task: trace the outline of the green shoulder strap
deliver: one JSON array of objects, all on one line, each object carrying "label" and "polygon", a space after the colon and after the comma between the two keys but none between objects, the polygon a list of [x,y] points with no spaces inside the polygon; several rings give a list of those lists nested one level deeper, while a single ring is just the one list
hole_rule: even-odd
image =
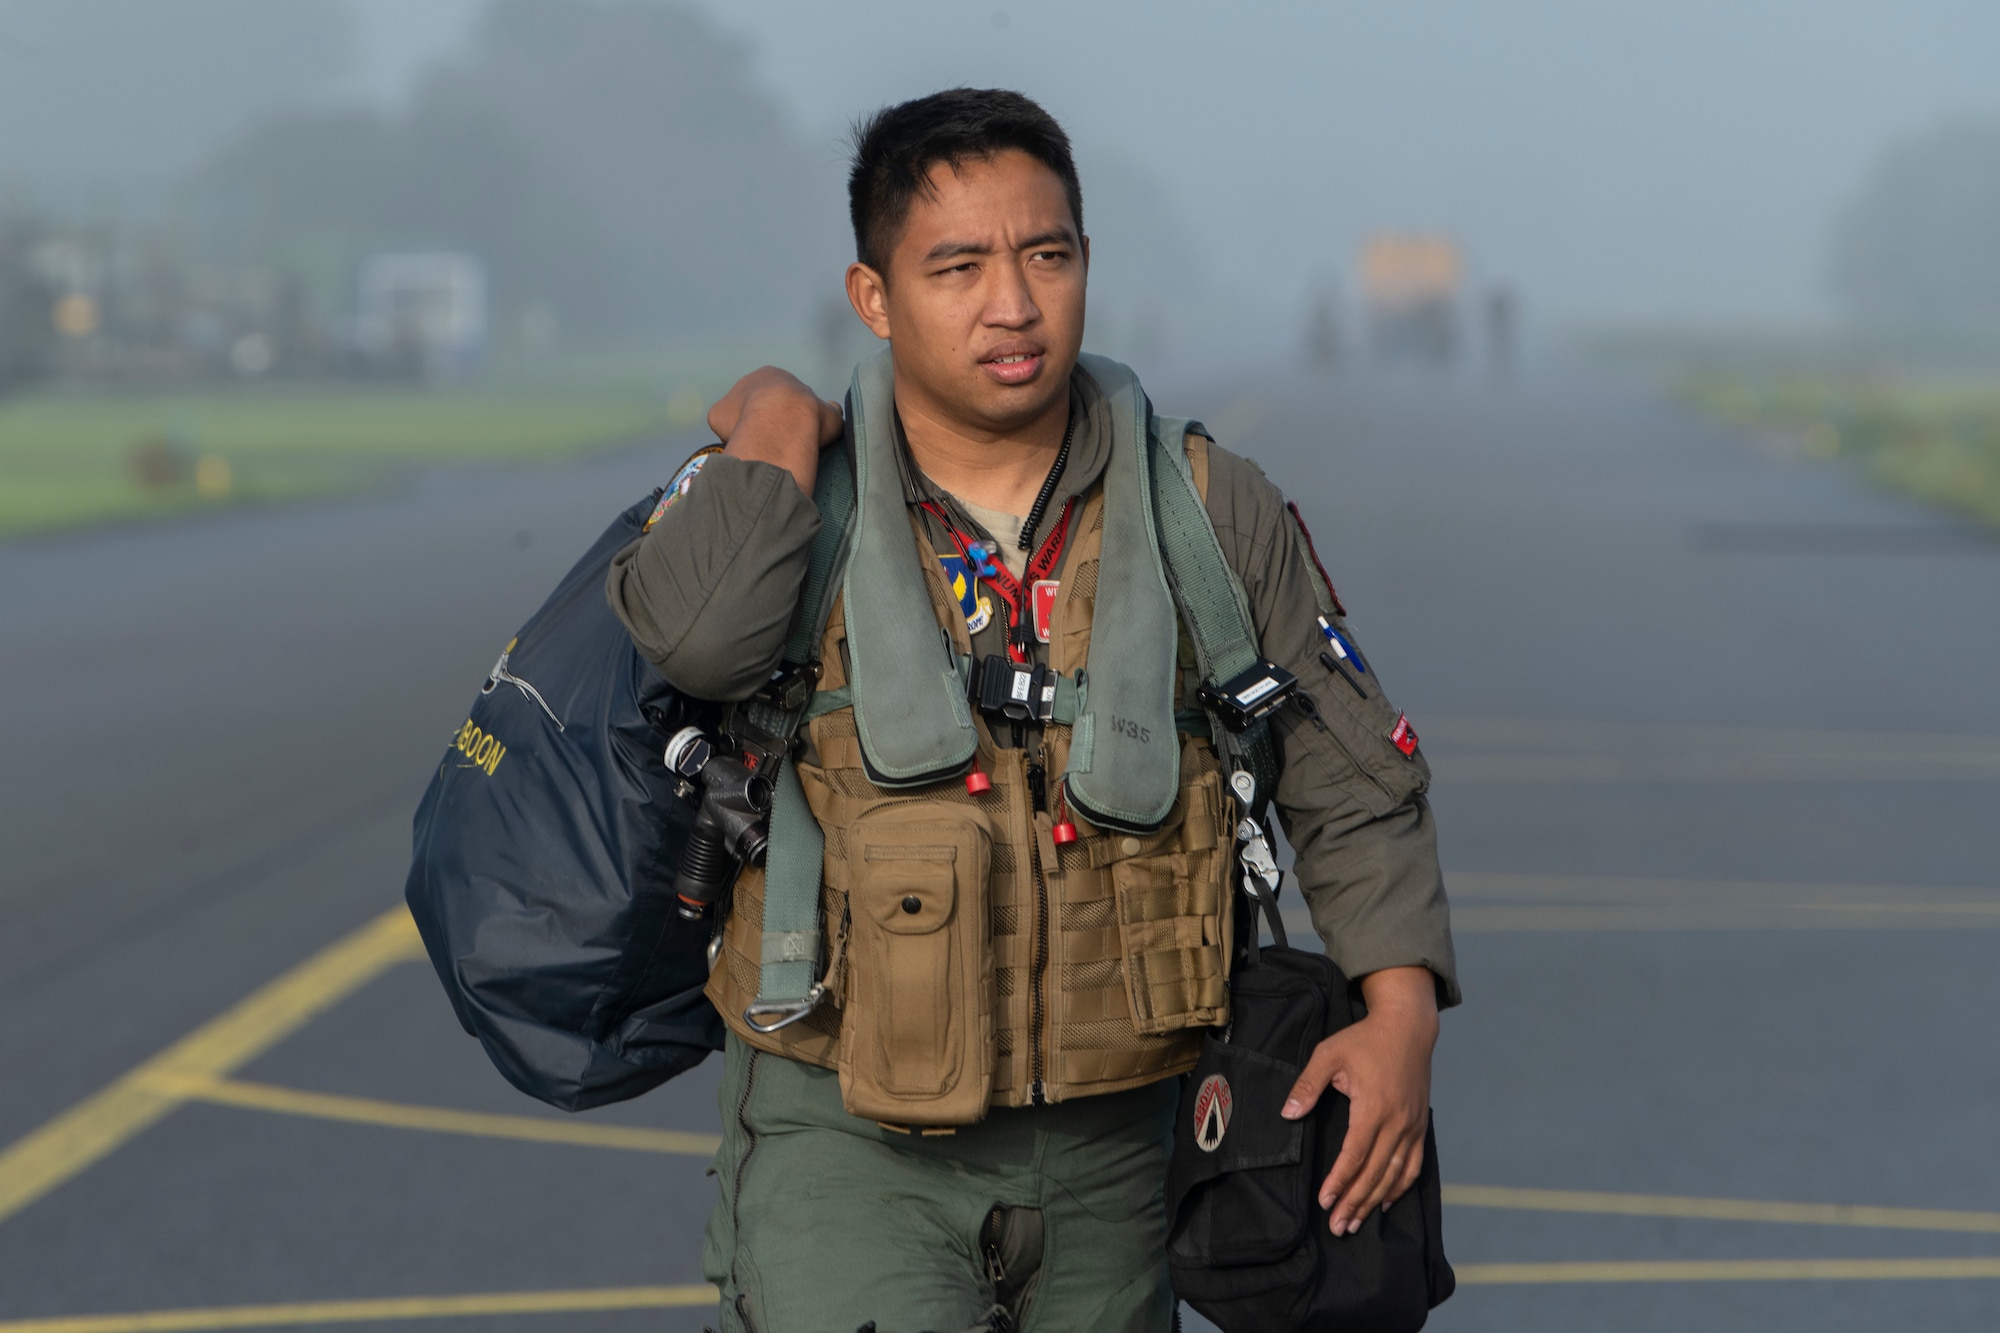
[{"label": "green shoulder strap", "polygon": [[[823,993],[819,971],[822,942],[820,887],[823,872],[824,836],[808,805],[789,753],[790,744],[811,704],[810,693],[804,699],[746,704],[748,720],[778,740],[787,753],[774,778],[764,890],[759,993],[743,1018],[761,1031],[773,1031],[808,1014]],[[784,667],[794,671],[815,662],[846,549],[857,498],[848,448],[839,445],[823,453],[813,497],[822,519],[785,649]]]},{"label": "green shoulder strap", "polygon": [[[1241,582],[1226,560],[1195,484],[1183,444],[1190,429],[1208,438],[1207,427],[1191,419],[1154,416],[1149,441],[1160,456],[1150,470],[1158,538],[1176,601],[1186,622],[1203,680],[1221,682],[1249,668],[1260,656],[1255,628]],[[1233,770],[1247,772],[1255,786],[1246,800],[1232,773],[1232,783],[1250,818],[1261,823],[1280,769],[1267,721],[1260,720],[1241,733],[1232,733],[1211,718],[1212,733],[1219,752],[1232,761]]]}]

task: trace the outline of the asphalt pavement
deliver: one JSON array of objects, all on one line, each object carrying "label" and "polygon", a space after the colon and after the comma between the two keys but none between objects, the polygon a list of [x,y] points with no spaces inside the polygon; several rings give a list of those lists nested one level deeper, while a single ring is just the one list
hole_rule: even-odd
[{"label": "asphalt pavement", "polygon": [[[1301,502],[1370,657],[1429,754],[1468,1004],[1446,1017],[1434,1096],[1460,1293],[1432,1319],[1436,1330],[1978,1330],[2000,1318],[2000,968],[2000,542],[1770,440],[1723,432],[1637,387],[1569,378],[1449,386],[1272,377],[1159,396],[1162,410],[1199,414]],[[190,1329],[270,1325],[482,1330],[700,1328],[706,1137],[718,1132],[713,1063],[631,1104],[566,1118],[512,1092],[460,1031],[396,917],[411,809],[497,651],[604,522],[671,472],[693,440],[651,441],[568,465],[428,472],[384,494],[0,546],[0,1333]]]}]

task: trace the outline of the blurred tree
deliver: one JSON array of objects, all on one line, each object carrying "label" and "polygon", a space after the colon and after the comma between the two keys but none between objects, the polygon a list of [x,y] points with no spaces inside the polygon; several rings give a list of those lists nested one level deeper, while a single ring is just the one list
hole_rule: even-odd
[{"label": "blurred tree", "polygon": [[1874,323],[1906,327],[2000,326],[2000,121],[1966,121],[1945,125],[1896,145],[1882,155],[1838,223],[1833,237],[1831,276],[1837,294],[1856,316]]},{"label": "blurred tree", "polygon": [[0,0],[0,29],[8,41],[0,88],[0,178],[57,197],[89,196],[106,186],[143,190],[165,184],[256,114],[334,93],[356,65],[358,24],[342,0]]},{"label": "blurred tree", "polygon": [[323,230],[375,245],[423,245],[468,249],[485,258],[501,310],[552,309],[565,327],[603,333],[802,328],[820,296],[838,290],[844,213],[837,159],[802,150],[770,98],[752,84],[747,51],[695,11],[674,4],[565,0],[489,0],[468,53],[424,78],[406,110],[392,115],[336,109],[270,115],[211,160],[199,184],[267,237]]}]

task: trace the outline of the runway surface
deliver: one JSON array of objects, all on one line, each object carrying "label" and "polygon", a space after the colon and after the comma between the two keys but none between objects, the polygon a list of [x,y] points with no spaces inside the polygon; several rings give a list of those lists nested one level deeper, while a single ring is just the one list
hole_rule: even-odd
[{"label": "runway surface", "polygon": [[[2000,1317],[2000,738],[2000,543],[1783,447],[1711,428],[1637,389],[1568,379],[1452,388],[1272,379],[1159,398],[1256,458],[1304,508],[1366,648],[1430,755],[1468,1004],[1446,1017],[1435,1091],[1450,1250],[1465,1283],[1429,1326],[1441,1330],[1979,1330]],[[389,494],[0,548],[0,1227],[0,1333],[327,1326],[453,1330],[698,1330],[707,1138],[718,1130],[712,1065],[633,1103],[566,1119],[512,1092],[458,1028],[397,917],[410,810],[499,648],[610,516],[668,475],[692,441],[650,442],[563,467],[432,472]]]}]

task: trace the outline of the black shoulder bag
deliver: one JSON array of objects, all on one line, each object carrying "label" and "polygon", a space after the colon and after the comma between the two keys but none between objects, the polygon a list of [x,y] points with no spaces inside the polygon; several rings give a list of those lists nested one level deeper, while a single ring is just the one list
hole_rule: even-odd
[{"label": "black shoulder bag", "polygon": [[1170,1226],[1168,1257],[1175,1294],[1227,1333],[1413,1333],[1456,1286],[1442,1245],[1440,1187],[1434,1135],[1427,1129],[1421,1173],[1415,1186],[1384,1211],[1376,1210],[1352,1236],[1334,1237],[1316,1194],[1339,1153],[1348,1123],[1349,1099],[1329,1088],[1308,1116],[1288,1122],[1278,1112],[1318,1041],[1364,1016],[1354,988],[1330,958],[1290,947],[1270,888],[1245,883],[1271,925],[1275,944],[1259,947],[1255,913],[1242,912],[1239,955],[1231,979],[1232,1023],[1206,1037],[1198,1064],[1184,1083],[1166,1194]]}]

